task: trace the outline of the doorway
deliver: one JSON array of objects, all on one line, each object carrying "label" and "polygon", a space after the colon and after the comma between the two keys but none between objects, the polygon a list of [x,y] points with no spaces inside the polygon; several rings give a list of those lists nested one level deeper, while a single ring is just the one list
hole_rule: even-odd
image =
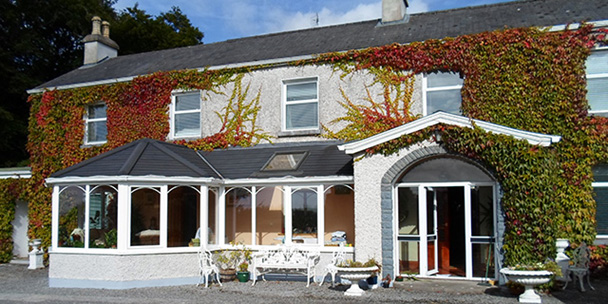
[{"label": "doorway", "polygon": [[[476,174],[468,174],[474,180],[466,181],[445,181],[455,175],[450,175],[450,167],[441,164],[443,180],[424,180],[415,174],[406,173],[401,183],[395,186],[395,211],[396,240],[395,245],[397,249],[396,266],[400,274],[452,278],[469,278],[496,277],[494,246],[495,234],[494,228],[496,204],[495,183],[485,174],[485,181]],[[459,174],[463,174],[463,166],[451,166]],[[457,161],[462,162],[464,166],[474,166],[453,158],[450,162]],[[419,182],[410,182],[411,177],[421,179]],[[431,169],[436,167],[424,166]]]}]

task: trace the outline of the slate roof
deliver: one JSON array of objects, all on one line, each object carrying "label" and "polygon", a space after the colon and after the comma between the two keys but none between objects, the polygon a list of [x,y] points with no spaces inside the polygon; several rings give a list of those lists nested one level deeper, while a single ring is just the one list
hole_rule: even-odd
[{"label": "slate roof", "polygon": [[[261,144],[255,147],[243,148],[232,148],[207,152],[193,150],[183,146],[150,139],[141,139],[97,156],[65,169],[52,174],[52,178],[73,177],[112,176],[140,176],[153,175],[171,177],[183,176],[233,179],[250,178],[263,178],[293,176],[298,177],[323,176],[353,176],[352,157],[338,150],[337,146],[343,142],[332,141],[280,144]],[[307,151],[307,156],[296,170],[286,171],[259,172],[271,156],[278,152],[292,152],[295,151]]]},{"label": "slate roof", "polygon": [[[343,142],[331,141],[325,141],[323,142],[289,143],[283,144],[261,144],[253,147],[241,148],[233,148],[222,150],[215,150],[211,152],[201,152],[201,155],[211,163],[220,173],[225,178],[231,179],[244,178],[262,178],[292,176],[297,177],[324,176],[353,176],[352,156],[347,155],[343,152],[338,150],[337,146]],[[283,153],[286,152],[307,152],[307,155],[300,166],[296,170],[288,171],[272,171],[260,172],[262,168],[275,153]]]},{"label": "slate roof", "polygon": [[115,57],[93,66],[82,67],[43,84],[34,89],[39,89],[143,75],[159,71],[199,68],[286,58],[386,45],[397,42],[403,44],[419,41],[477,33],[499,29],[538,26],[550,26],[604,20],[608,20],[608,0],[527,0],[416,14],[411,14],[407,23],[379,26],[377,20],[264,35],[180,48]]},{"label": "slate roof", "polygon": [[143,176],[147,175],[170,176],[203,177],[219,177],[195,151],[186,147],[152,139],[141,139],[104,153],[75,165],[54,173],[50,177],[80,177],[103,176]]}]

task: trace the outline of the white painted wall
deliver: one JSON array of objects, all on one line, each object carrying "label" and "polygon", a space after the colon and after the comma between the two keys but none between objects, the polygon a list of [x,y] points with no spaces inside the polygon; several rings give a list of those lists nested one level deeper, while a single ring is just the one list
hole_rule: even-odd
[{"label": "white painted wall", "polygon": [[12,236],[13,240],[13,254],[15,257],[24,258],[28,257],[28,239],[27,235],[28,227],[28,203],[17,199],[15,206],[15,217],[12,222],[13,228],[13,232]]}]

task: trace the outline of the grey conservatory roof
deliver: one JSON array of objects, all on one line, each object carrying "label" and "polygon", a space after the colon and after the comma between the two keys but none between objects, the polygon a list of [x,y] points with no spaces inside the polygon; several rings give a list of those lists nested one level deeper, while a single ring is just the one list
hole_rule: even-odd
[{"label": "grey conservatory roof", "polygon": [[[242,148],[238,147],[211,151],[198,151],[179,145],[151,139],[140,139],[124,146],[112,150],[55,173],[50,178],[109,176],[144,176],[149,175],[171,177],[196,177],[226,179],[265,178],[293,176],[293,177],[352,176],[353,172],[352,163],[352,157],[338,150],[337,146],[343,142],[332,141],[280,144],[261,144],[254,147]],[[276,153],[305,152],[306,156],[294,170],[279,170],[263,171],[262,169]]]},{"label": "grey conservatory roof", "polygon": [[38,86],[33,90],[107,81],[164,71],[199,68],[239,64],[254,64],[268,61],[320,54],[330,52],[351,50],[397,43],[407,44],[412,42],[477,33],[499,29],[538,26],[552,26],[583,22],[600,21],[608,19],[608,0],[586,0],[582,1],[562,0],[527,0],[416,14],[410,14],[408,22],[388,25],[379,25],[379,21],[375,20],[257,36],[214,43],[115,57],[95,65],[82,67]]}]

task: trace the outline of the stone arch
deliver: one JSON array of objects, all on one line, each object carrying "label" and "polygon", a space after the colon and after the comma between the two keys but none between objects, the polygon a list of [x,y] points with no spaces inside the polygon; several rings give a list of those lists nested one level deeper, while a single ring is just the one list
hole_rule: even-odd
[{"label": "stone arch", "polygon": [[394,262],[394,251],[397,249],[393,247],[395,237],[393,227],[394,204],[393,203],[393,188],[396,182],[404,175],[408,168],[415,166],[421,161],[425,159],[445,156],[462,160],[472,164],[479,168],[494,179],[494,175],[480,164],[458,154],[451,153],[442,146],[434,145],[421,147],[411,151],[405,156],[394,163],[384,175],[381,182],[381,202],[382,216],[381,221],[382,243],[382,253],[383,277],[387,274],[395,275]]}]

